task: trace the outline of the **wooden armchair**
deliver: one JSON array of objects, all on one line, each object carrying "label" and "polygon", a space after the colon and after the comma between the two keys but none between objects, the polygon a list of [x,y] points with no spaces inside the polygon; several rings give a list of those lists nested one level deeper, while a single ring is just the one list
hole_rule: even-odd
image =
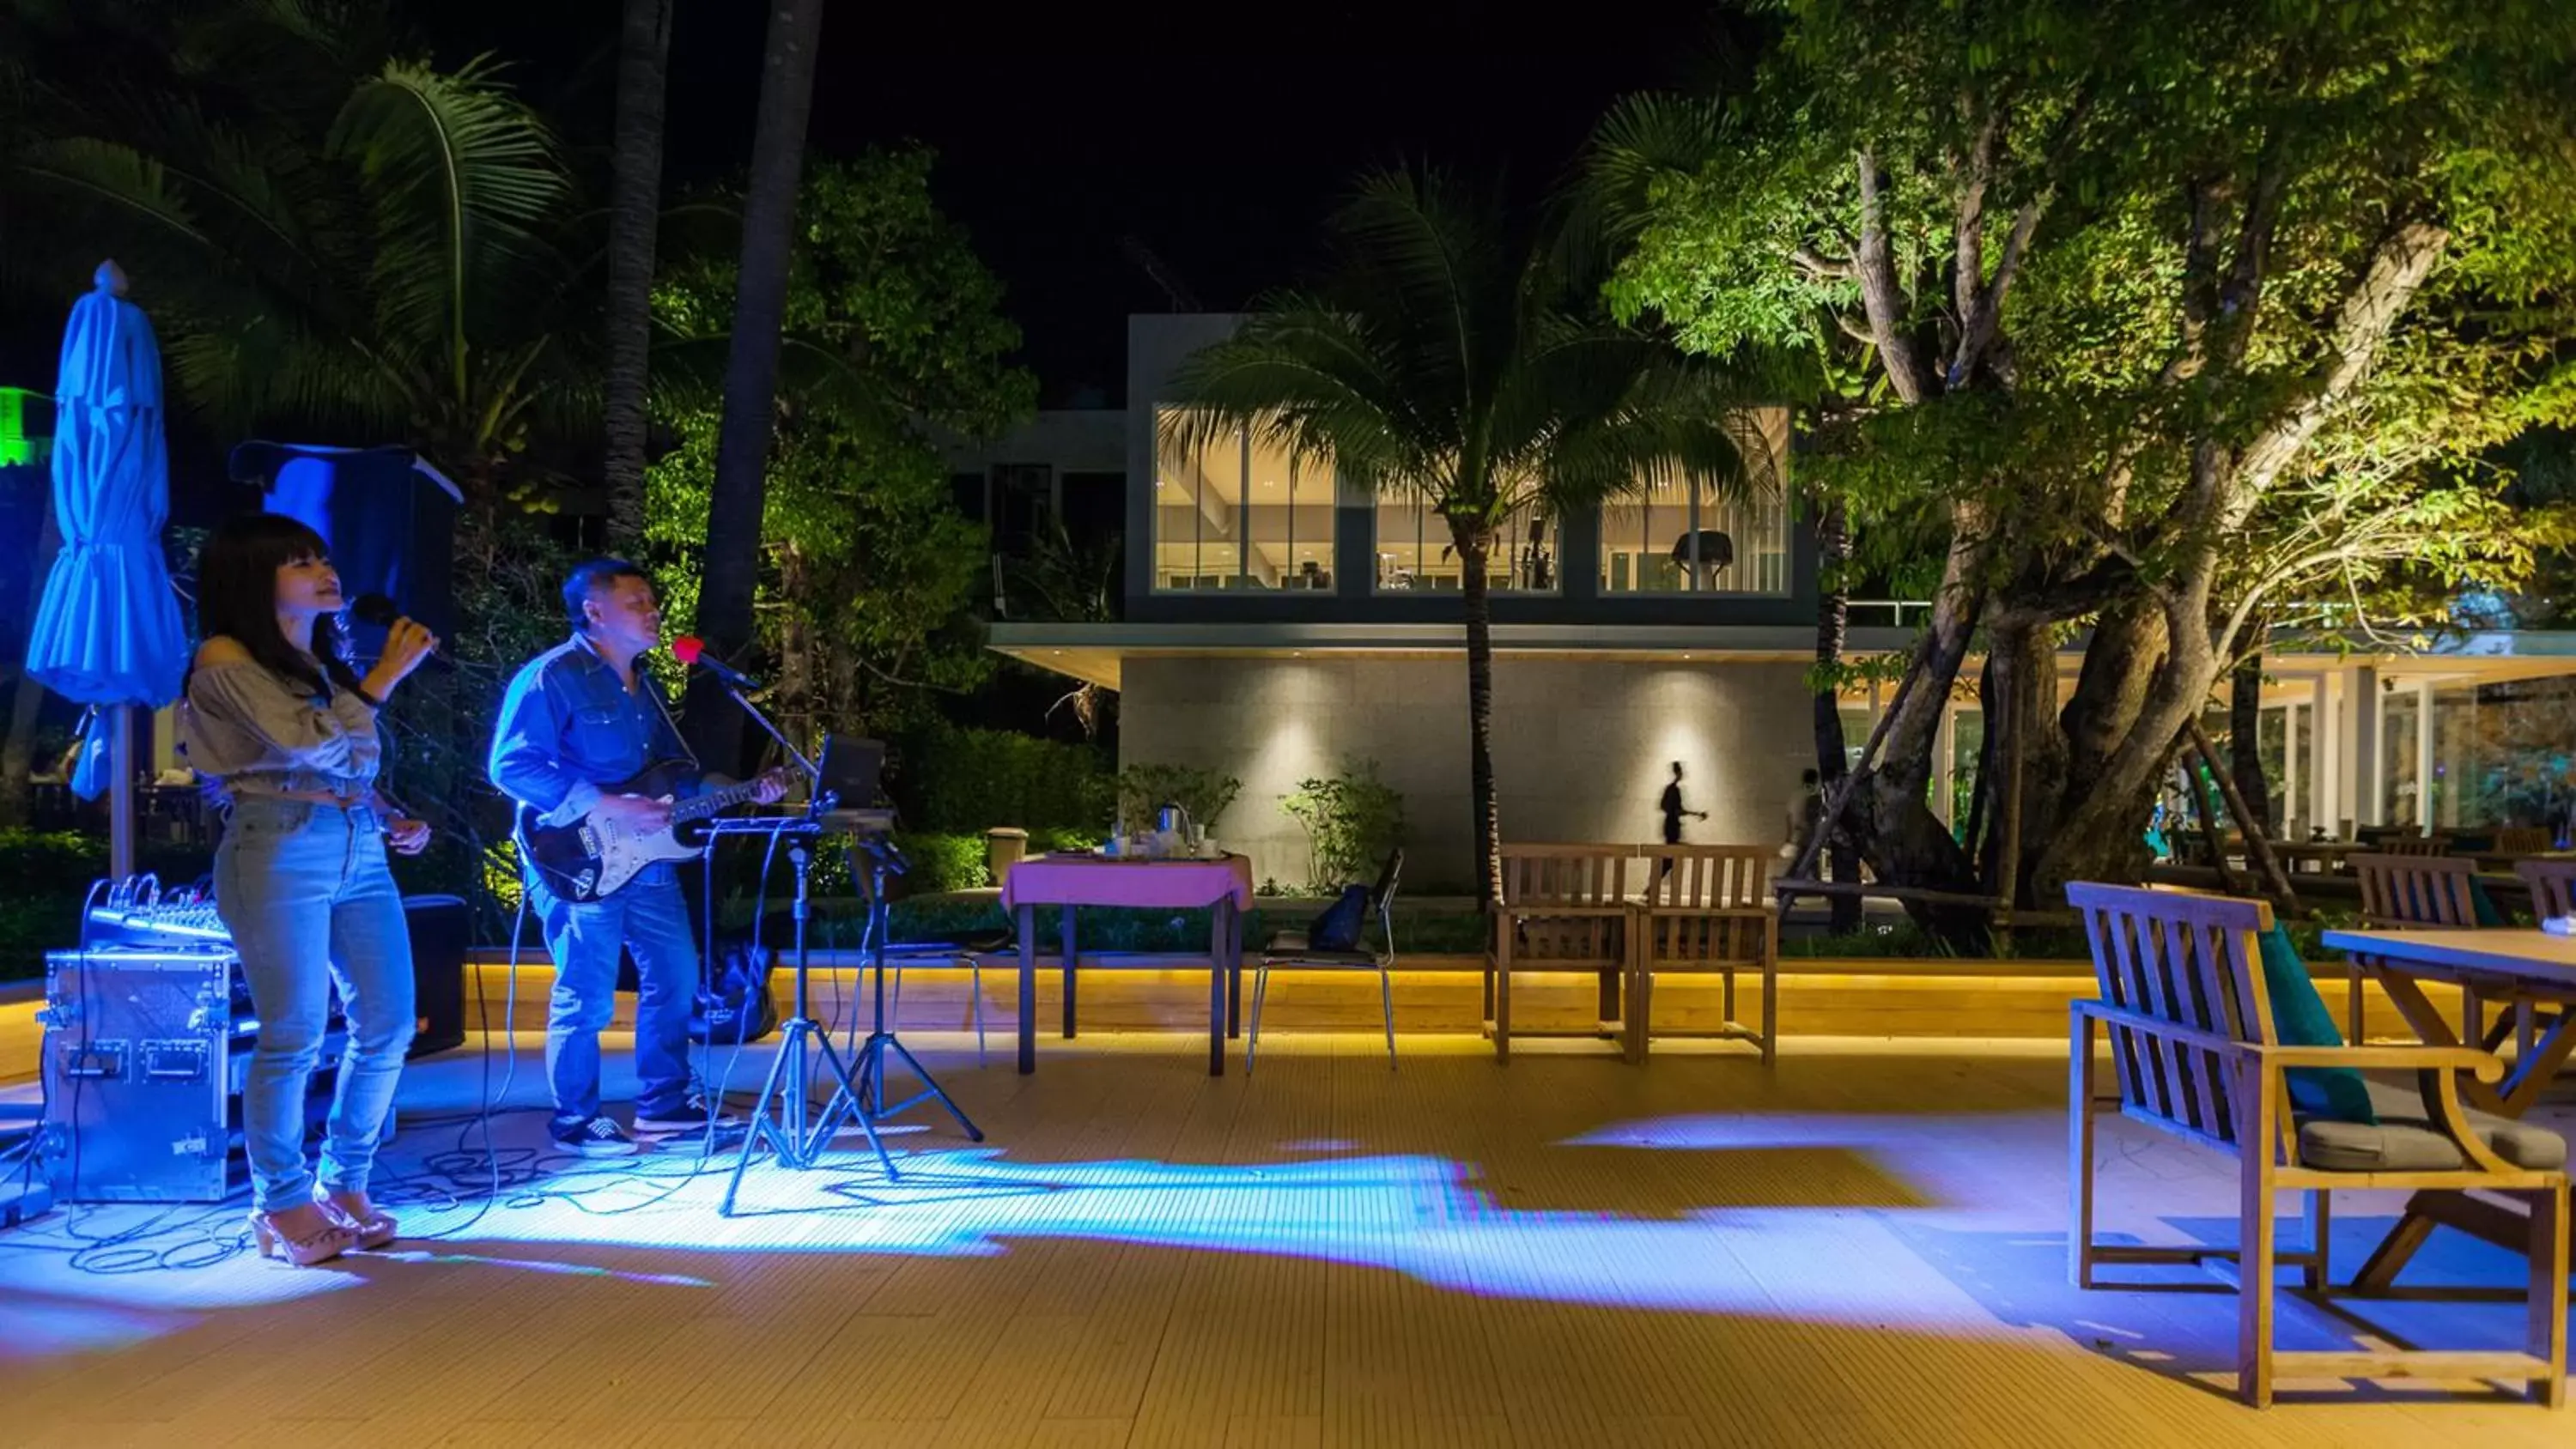
[{"label": "wooden armchair", "polygon": [[1514,970],[1593,971],[1599,974],[1601,1028],[1547,1035],[1601,1036],[1608,1025],[1621,1020],[1620,988],[1629,968],[1630,934],[1629,872],[1638,864],[1634,845],[1508,844],[1500,848],[1504,890],[1488,959],[1490,1024],[1498,1060],[1508,1062],[1512,1034],[1511,980]]},{"label": "wooden armchair", "polygon": [[[2071,1278],[2079,1288],[2094,1287],[2098,1265],[2234,1261],[2239,1271],[2239,1396],[2255,1407],[2269,1406],[2276,1378],[2429,1377],[2520,1381],[2531,1397],[2554,1408],[2563,1398],[2568,1264],[2565,1143],[2553,1134],[2467,1113],[2460,1101],[2456,1073],[2500,1081],[2504,1065],[2490,1054],[2460,1046],[2288,1047],[2278,1042],[2257,940],[2272,920],[2267,903],[2078,883],[2067,894],[2085,920],[2102,999],[2072,1003],[2070,1053]],[[2274,1350],[2274,1277],[2278,1264],[2299,1266],[2310,1291],[2328,1288],[2329,1195],[2335,1188],[2477,1190],[2522,1196],[2531,1202],[2528,1330],[2525,1353],[2379,1350],[2283,1353]],[[2241,1185],[2238,1246],[2233,1249],[2102,1245],[2093,1241],[2095,1126],[2091,1105],[2097,1032],[2107,1032],[2123,1116],[2237,1158]],[[2422,1101],[2396,1090],[2373,1088],[2377,1126],[2319,1120],[2293,1111],[2286,1071],[2345,1067],[2419,1072]],[[2276,1247],[2274,1195],[2283,1190],[2308,1193],[2309,1249],[2285,1254]]]},{"label": "wooden armchair", "polygon": [[2549,851],[2553,843],[2551,831],[2547,827],[2529,826],[2501,826],[2493,833],[2492,852],[2499,854],[2533,855]]},{"label": "wooden armchair", "polygon": [[[2366,928],[2431,927],[2473,929],[2479,926],[2472,885],[2476,873],[2474,863],[2462,858],[2385,853],[2352,856],[2350,864],[2359,881]],[[2364,985],[2371,966],[2357,959],[2348,968],[2350,1041],[2363,1042]],[[2462,985],[2462,1040],[2485,1040],[2484,1011],[2481,996],[2474,984]]]},{"label": "wooden armchair", "polygon": [[2439,857],[2448,855],[2452,842],[2449,836],[2390,835],[2373,842],[2377,853],[2394,856],[2421,857]]},{"label": "wooden armchair", "polygon": [[2526,859],[2515,863],[2515,870],[2530,891],[2535,918],[2543,920],[2576,914],[2576,859]]},{"label": "wooden armchair", "polygon": [[[1642,1062],[1648,1053],[1654,980],[1659,973],[1717,974],[1723,978],[1723,1024],[1712,1030],[1662,1033],[1752,1041],[1766,1065],[1774,1058],[1777,1012],[1778,911],[1769,896],[1767,877],[1776,854],[1766,846],[1664,845],[1648,847],[1641,862],[1646,873],[1644,901],[1635,918],[1636,933],[1624,1019],[1627,1059]],[[1748,1027],[1738,1018],[1736,980],[1738,968],[1759,969],[1762,994],[1760,1028]]]}]

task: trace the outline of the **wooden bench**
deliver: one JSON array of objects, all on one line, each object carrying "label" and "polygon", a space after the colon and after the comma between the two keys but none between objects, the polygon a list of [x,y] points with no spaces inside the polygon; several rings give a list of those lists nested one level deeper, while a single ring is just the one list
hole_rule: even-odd
[{"label": "wooden bench", "polygon": [[1638,859],[1635,845],[1561,844],[1507,844],[1500,848],[1504,891],[1489,950],[1488,1017],[1498,1061],[1510,1060],[1512,976],[1515,970],[1594,971],[1600,979],[1599,1027],[1591,1031],[1546,1033],[1561,1036],[1613,1036],[1621,1023],[1621,986],[1630,968],[1630,874]]},{"label": "wooden bench", "polygon": [[[2079,883],[2067,895],[2085,919],[2102,999],[2072,1003],[2070,1016],[2070,1277],[2079,1288],[2094,1287],[2098,1265],[2234,1262],[2238,1269],[2239,1396],[2256,1408],[2270,1405],[2276,1378],[2422,1377],[2519,1381],[2534,1400],[2555,1407],[2563,1401],[2568,1263],[2565,1143],[2538,1130],[2469,1116],[2459,1098],[2457,1073],[2500,1081],[2505,1067],[2493,1054],[2465,1047],[2391,1046],[2287,1047],[2278,1043],[2257,941],[2272,917],[2264,902]],[[2530,1202],[2527,1344],[2525,1353],[2394,1350],[2280,1353],[2274,1349],[2275,1272],[2282,1263],[2299,1267],[2311,1292],[2329,1288],[2330,1193],[2337,1188],[2475,1190],[2520,1196]],[[2094,1242],[2095,1035],[2107,1031],[2123,1116],[2236,1158],[2240,1177],[2239,1238],[2235,1249],[2105,1245]],[[2337,1067],[2419,1072],[2423,1116],[2363,1126],[2301,1118],[2290,1107],[2288,1069]],[[2310,1247],[2285,1254],[2276,1248],[2275,1195],[2284,1190],[2307,1193]]]},{"label": "wooden bench", "polygon": [[[1635,935],[1624,1020],[1627,1058],[1636,1063],[1648,1055],[1654,978],[1667,973],[1718,975],[1723,979],[1723,1024],[1712,1030],[1661,1033],[1670,1036],[1687,1035],[1751,1041],[1767,1065],[1774,1057],[1777,1013],[1778,910],[1769,898],[1766,881],[1776,855],[1769,847],[1732,845],[1656,845],[1644,850],[1645,894],[1634,920]],[[1757,969],[1761,979],[1761,1025],[1746,1026],[1738,1016],[1736,974],[1740,968]]]}]

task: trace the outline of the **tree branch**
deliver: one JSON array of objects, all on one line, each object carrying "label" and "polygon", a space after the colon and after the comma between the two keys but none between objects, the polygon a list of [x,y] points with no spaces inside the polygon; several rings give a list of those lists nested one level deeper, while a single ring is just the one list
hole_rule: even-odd
[{"label": "tree branch", "polygon": [[2242,524],[2264,492],[2365,375],[2419,288],[2430,275],[2451,237],[2447,228],[2416,220],[2401,225],[2382,238],[2356,283],[2338,306],[2318,376],[2304,398],[2258,435],[2240,457],[2234,492],[2220,522],[2230,532]]},{"label": "tree branch", "polygon": [[[1964,330],[1977,311],[1983,284],[1983,236],[1986,195],[1991,184],[2002,121],[2000,108],[1990,112],[1981,126],[1960,169],[1962,173],[1955,225],[1953,290],[1956,309]],[[1954,388],[1962,368],[1956,363],[1950,370]],[[1962,363],[1968,358],[1964,342],[1959,355]]]},{"label": "tree branch", "polygon": [[1965,384],[1998,332],[2002,307],[2048,199],[2044,193],[2024,205],[2018,213],[1991,283],[1973,290],[1970,307],[1963,313],[1962,337],[1948,383],[1953,390]]},{"label": "tree branch", "polygon": [[1865,311],[1894,390],[1907,404],[1919,404],[1934,394],[1934,380],[1926,375],[1918,349],[1906,329],[1905,295],[1897,280],[1885,216],[1884,177],[1872,153],[1865,150],[1857,157],[1863,226],[1854,257]]},{"label": "tree branch", "polygon": [[1851,259],[1827,257],[1811,247],[1800,246],[1792,252],[1790,260],[1814,278],[1832,280],[1849,280],[1856,276],[1856,269]]}]

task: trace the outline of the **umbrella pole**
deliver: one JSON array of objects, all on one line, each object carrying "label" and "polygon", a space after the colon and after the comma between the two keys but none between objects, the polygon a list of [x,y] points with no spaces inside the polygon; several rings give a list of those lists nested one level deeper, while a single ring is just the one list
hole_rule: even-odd
[{"label": "umbrella pole", "polygon": [[109,756],[111,775],[111,878],[121,881],[135,874],[135,831],[133,707],[119,704],[111,709],[113,720]]}]

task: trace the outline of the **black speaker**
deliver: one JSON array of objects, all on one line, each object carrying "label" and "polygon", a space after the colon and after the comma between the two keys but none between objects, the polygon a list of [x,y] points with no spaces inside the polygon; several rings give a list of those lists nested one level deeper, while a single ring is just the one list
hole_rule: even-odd
[{"label": "black speaker", "polygon": [[407,1055],[413,1057],[460,1046],[465,1040],[464,971],[471,933],[471,914],[464,899],[448,895],[405,896],[403,904],[413,956],[416,996],[416,1033]]},{"label": "black speaker", "polygon": [[[262,487],[264,511],[297,517],[326,539],[347,598],[379,593],[436,634],[452,633],[452,569],[454,516],[463,499],[454,485],[408,447],[354,449],[252,441],[237,445],[228,462],[233,479]],[[383,629],[352,621],[352,646],[359,659],[372,659],[381,645]]]}]

